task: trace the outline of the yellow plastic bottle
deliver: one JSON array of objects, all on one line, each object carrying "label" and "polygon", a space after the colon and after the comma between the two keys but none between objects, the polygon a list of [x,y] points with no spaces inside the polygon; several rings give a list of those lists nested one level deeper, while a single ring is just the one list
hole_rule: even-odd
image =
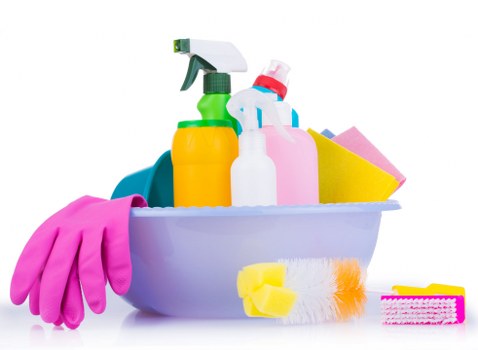
[{"label": "yellow plastic bottle", "polygon": [[230,168],[238,153],[238,140],[230,121],[226,120],[196,120],[194,121],[184,121],[179,123],[173,140],[172,155],[174,182],[174,207],[231,206]]}]

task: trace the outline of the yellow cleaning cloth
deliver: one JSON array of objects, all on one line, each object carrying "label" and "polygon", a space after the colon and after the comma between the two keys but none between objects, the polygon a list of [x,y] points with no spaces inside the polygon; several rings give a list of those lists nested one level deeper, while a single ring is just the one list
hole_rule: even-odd
[{"label": "yellow cleaning cloth", "polygon": [[393,176],[359,156],[311,129],[308,129],[308,133],[312,136],[315,141],[318,153],[319,167],[319,195],[320,203],[368,202],[383,201],[387,200],[394,191],[398,187],[399,183]]}]

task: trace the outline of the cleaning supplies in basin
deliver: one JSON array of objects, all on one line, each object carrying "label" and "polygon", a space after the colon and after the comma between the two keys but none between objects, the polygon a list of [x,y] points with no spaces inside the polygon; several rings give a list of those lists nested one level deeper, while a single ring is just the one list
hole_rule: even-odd
[{"label": "cleaning supplies in basin", "polygon": [[241,54],[231,43],[225,42],[186,39],[175,40],[175,52],[187,54],[190,58],[189,66],[186,78],[181,89],[186,91],[194,82],[199,71],[204,69],[204,94],[197,106],[203,120],[182,121],[178,125],[178,129],[174,136],[171,153],[173,166],[174,202],[174,207],[205,206],[231,206],[230,170],[232,163],[238,154],[238,141],[232,125],[237,122],[227,113],[226,104],[230,97],[231,86],[229,72],[247,71],[247,65]]},{"label": "cleaning supplies in basin", "polygon": [[294,206],[187,208],[155,208],[133,209],[130,223],[130,241],[133,270],[133,282],[125,298],[133,306],[144,311],[179,317],[210,318],[246,318],[241,301],[237,296],[236,278],[239,268],[258,262],[272,262],[282,258],[315,258],[352,257],[358,259],[364,268],[369,264],[375,250],[381,222],[389,211],[401,209],[398,202],[391,200],[384,202]]},{"label": "cleaning supplies in basin", "polygon": [[265,135],[258,129],[257,112],[258,108],[268,113],[271,119],[280,132],[282,137],[292,140],[285,130],[279,122],[276,109],[271,99],[254,89],[247,89],[239,92],[232,97],[227,104],[227,108],[231,114],[241,123],[242,128],[242,132],[239,138],[239,156],[232,165],[231,170],[231,180],[232,202],[233,206],[238,206],[277,205],[277,185],[276,168],[273,161],[266,153],[266,144]]}]

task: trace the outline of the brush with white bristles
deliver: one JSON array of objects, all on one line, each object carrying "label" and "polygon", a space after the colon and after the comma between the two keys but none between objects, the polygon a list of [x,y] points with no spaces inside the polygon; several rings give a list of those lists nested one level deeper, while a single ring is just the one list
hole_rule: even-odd
[{"label": "brush with white bristles", "polygon": [[366,301],[365,284],[365,273],[357,260],[351,259],[303,258],[305,259],[282,259],[275,263],[256,264],[247,266],[239,273],[238,280],[239,296],[243,298],[246,315],[253,317],[268,317],[279,318],[283,324],[297,324],[318,323],[326,321],[341,321],[360,316],[363,314]]}]

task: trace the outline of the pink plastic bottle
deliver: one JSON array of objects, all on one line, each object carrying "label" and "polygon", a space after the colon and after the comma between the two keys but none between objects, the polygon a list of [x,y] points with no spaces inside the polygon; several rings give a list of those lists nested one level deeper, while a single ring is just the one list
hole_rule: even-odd
[{"label": "pink plastic bottle", "polygon": [[292,108],[285,102],[274,102],[279,114],[281,122],[284,127],[290,135],[294,138],[294,142],[291,142],[280,135],[270,121],[267,115],[263,115],[263,124],[261,130],[266,136],[266,142],[267,154],[275,163],[277,175],[277,199],[278,205],[310,205],[319,203],[318,157],[315,142],[309,134],[301,129],[292,127]]}]

